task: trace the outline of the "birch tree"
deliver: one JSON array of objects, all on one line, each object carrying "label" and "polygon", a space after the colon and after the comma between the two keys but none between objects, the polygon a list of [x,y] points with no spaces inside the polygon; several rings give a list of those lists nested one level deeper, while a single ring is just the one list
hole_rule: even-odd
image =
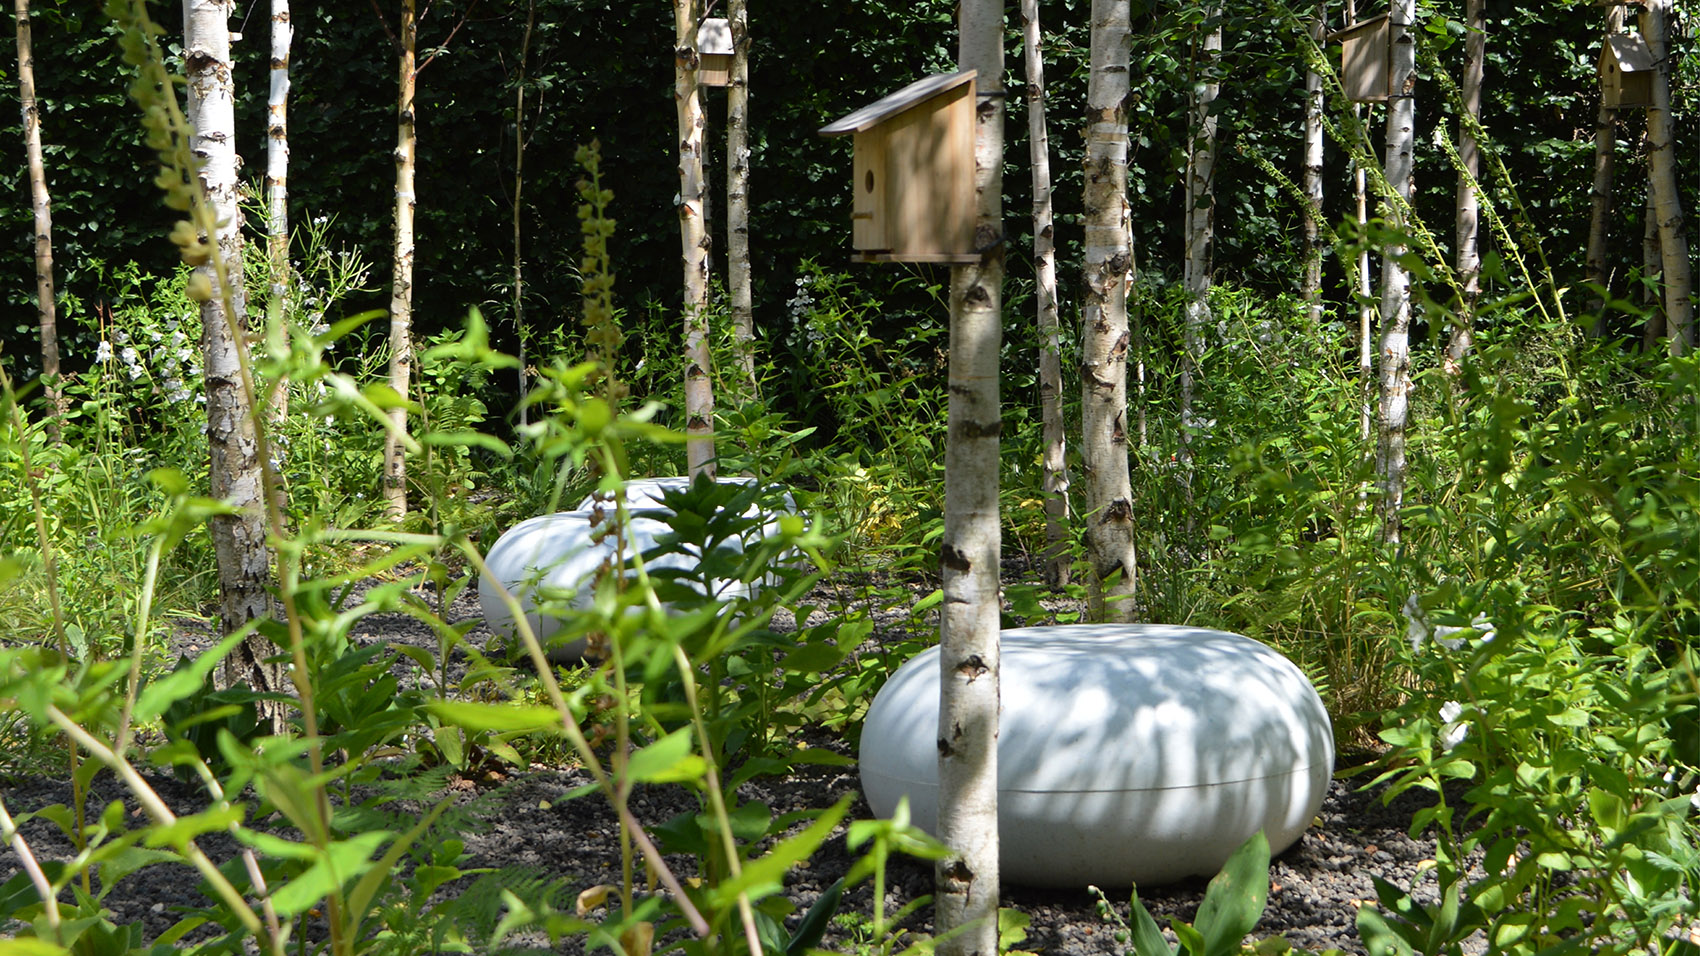
[{"label": "birch tree", "polygon": [[707,320],[709,235],[705,224],[705,180],[703,166],[705,120],[697,74],[698,60],[696,37],[700,16],[698,0],[672,0],[675,17],[675,95],[678,128],[679,216],[684,286],[682,310],[684,330],[686,449],[689,474],[714,476],[713,401]]},{"label": "birch tree", "polygon": [[1691,269],[1684,217],[1678,185],[1670,102],[1669,27],[1672,14],[1672,0],[1647,0],[1642,16],[1642,31],[1655,63],[1652,104],[1647,113],[1648,164],[1660,244],[1664,290],[1664,318],[1669,351],[1673,357],[1686,354],[1695,344],[1692,324]]},{"label": "birch tree", "polygon": [[[1610,276],[1607,262],[1607,247],[1615,173],[1615,159],[1618,128],[1618,110],[1602,94],[1596,120],[1594,169],[1586,261],[1588,281],[1603,290],[1594,297],[1592,308],[1599,315],[1591,329],[1596,336],[1604,332],[1604,305],[1609,297]],[[1603,40],[1623,31],[1626,15],[1625,4],[1617,3],[1607,8],[1607,23]]]},{"label": "birch tree", "polygon": [[32,203],[37,308],[42,360],[42,381],[49,408],[48,433],[55,442],[60,438],[60,417],[66,411],[61,389],[52,244],[51,208],[43,158],[40,115],[35,93],[30,11],[27,0],[16,0],[15,7],[19,91]]},{"label": "birch tree", "polygon": [[[1410,278],[1398,260],[1407,248],[1401,239],[1390,242],[1383,252],[1382,273],[1379,396],[1379,431],[1377,453],[1377,475],[1380,486],[1378,512],[1383,540],[1396,543],[1400,538],[1400,520],[1406,473],[1406,434],[1411,386],[1409,331],[1411,316]],[[1392,48],[1390,67],[1391,90],[1387,107],[1384,170],[1394,193],[1387,205],[1389,226],[1402,237],[1409,230],[1409,204],[1414,192],[1414,110],[1416,75],[1415,35],[1412,29],[1415,0],[1393,0],[1389,14]]]},{"label": "birch tree", "polygon": [[[287,176],[289,158],[287,106],[290,89],[290,55],[293,32],[289,0],[271,0],[270,56],[267,123],[267,166],[265,180],[267,207],[267,243],[269,274],[267,309],[268,327],[282,335],[285,319],[285,308],[290,282]],[[286,413],[288,401],[287,382],[274,384],[269,409],[273,421],[280,421]]]},{"label": "birch tree", "polygon": [[1027,107],[1033,190],[1033,252],[1037,291],[1037,326],[1039,341],[1039,379],[1043,450],[1042,458],[1044,505],[1046,520],[1046,581],[1052,588],[1068,584],[1070,566],[1069,541],[1069,475],[1066,463],[1066,440],[1061,401],[1061,341],[1055,267],[1055,251],[1039,0],[1022,0],[1021,11],[1026,78],[1025,98]]},{"label": "birch tree", "polygon": [[940,935],[961,931],[938,945],[943,956],[997,953],[998,934],[999,866],[997,795],[1000,600],[999,450],[1000,446],[999,368],[1004,257],[1002,210],[1003,119],[1003,0],[963,0],[959,7],[958,69],[977,71],[978,95],[975,130],[976,262],[951,268],[945,511],[941,559],[944,599],[941,620],[939,751],[939,836],[952,852],[936,866],[936,929]]},{"label": "birch tree", "polygon": [[[1371,258],[1368,244],[1359,245],[1357,257],[1357,287],[1354,291],[1358,302],[1359,380],[1361,384],[1360,415],[1360,439],[1367,443],[1373,437],[1377,402],[1377,390],[1374,373],[1374,310],[1370,270]],[[1359,235],[1367,235],[1368,204],[1366,171],[1360,163],[1352,162],[1355,215]],[[1355,0],[1346,0],[1345,26],[1351,27],[1357,20]],[[1354,129],[1361,128],[1364,120],[1364,103],[1353,103]]]},{"label": "birch tree", "polygon": [[1183,469],[1191,463],[1191,433],[1200,426],[1200,417],[1193,412],[1194,380],[1211,316],[1208,299],[1213,265],[1215,144],[1217,127],[1214,104],[1219,93],[1218,66],[1222,46],[1221,7],[1209,3],[1200,10],[1201,21],[1196,29],[1202,34],[1192,59],[1193,75],[1190,96],[1190,124],[1185,178],[1186,240],[1183,283],[1187,299],[1179,380],[1181,429],[1179,454]]},{"label": "birch tree", "polygon": [[[528,0],[526,21],[520,50],[515,87],[515,145],[514,178],[511,205],[513,262],[512,267],[512,306],[518,346],[517,374],[519,395],[522,399],[529,392],[525,346],[527,335],[524,304],[523,213],[524,161],[528,139],[525,121],[525,97],[529,55],[536,22],[537,0]],[[528,405],[522,401],[518,405],[519,422],[522,427],[528,424]]]},{"label": "birch tree", "polygon": [[1134,538],[1127,421],[1127,368],[1130,334],[1127,314],[1130,212],[1127,191],[1130,0],[1092,0],[1083,200],[1084,252],[1081,358],[1082,396],[1082,466],[1086,489],[1086,537],[1092,574],[1088,582],[1089,616],[1094,620],[1130,621],[1133,616],[1137,565]]},{"label": "birch tree", "polygon": [[1483,0],[1465,0],[1465,67],[1461,91],[1465,116],[1460,121],[1458,149],[1461,166],[1457,187],[1455,224],[1456,266],[1462,298],[1446,350],[1445,370],[1452,375],[1460,374],[1463,361],[1471,349],[1481,270],[1478,244],[1479,206],[1476,188],[1480,171],[1480,155],[1473,128],[1480,120],[1486,37],[1486,23]]},{"label": "birch tree", "polygon": [[[1313,328],[1321,325],[1323,306],[1321,294],[1322,278],[1323,238],[1320,226],[1323,214],[1324,139],[1323,113],[1324,101],[1322,77],[1314,68],[1307,68],[1304,125],[1305,142],[1302,184],[1307,208],[1304,220],[1304,271],[1301,287],[1301,296],[1306,304],[1307,317]],[[1310,25],[1311,40],[1319,49],[1326,45],[1327,0],[1319,0]]]},{"label": "birch tree", "polygon": [[[207,405],[211,496],[235,508],[233,513],[212,517],[209,529],[218,562],[221,631],[228,635],[273,614],[268,589],[272,581],[271,558],[266,542],[265,502],[253,396],[244,388],[238,352],[246,327],[238,172],[229,23],[233,0],[183,0],[184,41],[188,96],[187,116],[194,129],[191,150],[201,162],[200,182],[218,224],[214,240],[225,275],[222,289],[215,263],[198,266],[192,283],[206,296],[201,306],[203,359]],[[254,631],[221,664],[221,680],[227,685],[244,685],[261,692],[286,692],[291,685],[280,666],[264,662],[276,651],[268,639]],[[261,708],[275,719],[277,708]]]},{"label": "birch tree", "polygon": [[727,274],[731,323],[742,373],[753,397],[757,388],[748,218],[749,206],[748,188],[750,151],[747,144],[748,134],[749,79],[748,60],[749,45],[747,0],[729,0],[728,15],[733,44],[733,55],[730,82],[727,92],[727,190],[726,209],[727,231]]},{"label": "birch tree", "polygon": [[406,463],[401,438],[409,427],[405,401],[409,393],[414,349],[411,335],[414,253],[415,174],[417,146],[415,108],[417,23],[416,0],[401,0],[397,116],[397,143],[394,154],[396,167],[391,298],[389,384],[396,394],[397,405],[389,411],[390,426],[385,438],[382,483],[387,512],[392,519],[399,520],[407,514]]}]

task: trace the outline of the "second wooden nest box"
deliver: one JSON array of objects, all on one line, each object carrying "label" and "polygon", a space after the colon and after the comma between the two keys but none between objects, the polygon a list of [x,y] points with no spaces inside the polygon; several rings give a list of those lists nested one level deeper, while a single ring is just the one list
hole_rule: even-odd
[{"label": "second wooden nest box", "polygon": [[1607,107],[1625,109],[1650,107],[1652,103],[1652,86],[1656,66],[1651,50],[1641,36],[1627,33],[1608,36],[1603,46],[1598,68],[1601,82],[1602,97]]},{"label": "second wooden nest box", "polygon": [[1389,97],[1392,79],[1391,62],[1391,28],[1388,15],[1384,14],[1357,23],[1330,35],[1327,40],[1342,44],[1341,82],[1348,99],[1355,102],[1385,102]]},{"label": "second wooden nest box", "polygon": [[699,84],[706,86],[725,87],[730,85],[734,51],[733,39],[729,21],[723,18],[707,18],[700,22],[697,34],[697,45],[698,61],[697,74]]},{"label": "second wooden nest box", "polygon": [[858,261],[970,263],[980,259],[974,247],[974,143],[976,96],[975,70],[929,76],[819,129],[821,136],[853,134],[854,201],[852,218],[853,246]]}]

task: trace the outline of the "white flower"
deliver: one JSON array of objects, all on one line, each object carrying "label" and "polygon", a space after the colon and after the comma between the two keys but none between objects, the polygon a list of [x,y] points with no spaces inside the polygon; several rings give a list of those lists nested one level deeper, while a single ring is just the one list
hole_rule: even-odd
[{"label": "white flower", "polygon": [[120,351],[119,356],[120,360],[127,366],[135,367],[139,360],[139,353],[134,347],[126,346]]},{"label": "white flower", "polygon": [[1464,712],[1463,705],[1456,701],[1447,701],[1440,708],[1439,715],[1444,724],[1441,734],[1441,741],[1445,750],[1450,751],[1468,735],[1469,727],[1467,722],[1460,719]]},{"label": "white flower", "polygon": [[1700,786],[1697,786],[1696,791],[1689,797],[1689,801],[1696,811],[1700,811]]},{"label": "white flower", "polygon": [[1450,636],[1464,631],[1476,631],[1484,643],[1492,642],[1497,634],[1493,623],[1483,614],[1478,614],[1468,628],[1431,624],[1417,597],[1414,593],[1409,595],[1403,609],[1407,622],[1407,638],[1413,652],[1419,652],[1425,642],[1431,639],[1450,650],[1457,650],[1465,645],[1467,638]]},{"label": "white flower", "polygon": [[113,356],[113,351],[110,342],[102,339],[98,344],[94,359],[97,364],[104,364],[110,361]]}]

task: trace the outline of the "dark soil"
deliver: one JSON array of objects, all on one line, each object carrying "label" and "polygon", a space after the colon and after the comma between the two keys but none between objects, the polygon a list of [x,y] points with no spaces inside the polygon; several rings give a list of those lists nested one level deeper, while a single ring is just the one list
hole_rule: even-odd
[{"label": "dark soil", "polygon": [[[1360,791],[1358,779],[1333,783],[1316,825],[1272,863],[1269,902],[1256,937],[1283,935],[1297,948],[1365,951],[1353,925],[1359,904],[1374,900],[1373,875],[1407,887],[1417,876],[1419,862],[1433,857],[1433,843],[1410,839],[1405,832],[1424,798],[1407,795],[1385,806],[1376,793]],[[568,800],[566,793],[590,781],[582,770],[533,768],[527,772],[453,780],[457,800],[477,806],[483,822],[452,834],[466,843],[461,868],[520,866],[567,881],[567,905],[579,890],[620,879],[619,831],[607,802],[597,795]],[[1018,948],[1044,954],[1131,953],[1086,891],[1040,890],[1005,885],[1002,903],[1031,917],[1029,936]],[[185,865],[151,866],[119,884],[105,902],[119,924],[143,922],[149,940],[180,918],[183,909],[206,905],[197,874]],[[870,817],[853,768],[805,767],[786,777],[760,779],[744,786],[740,799],[768,804],[774,814],[827,807],[844,795],[854,796],[850,819]],[[853,863],[841,828],[819,853],[788,875],[786,892],[800,914]],[[418,622],[400,613],[368,617],[356,630],[357,641],[401,642],[436,649],[436,638]],[[72,800],[69,785],[59,780],[34,778],[9,781],[4,801],[13,816]],[[1203,895],[1205,880],[1142,889],[1141,898],[1165,927],[1170,916],[1191,919]],[[887,913],[932,890],[931,864],[897,858],[888,871]],[[838,912],[857,916],[834,925],[823,945],[853,953],[857,922],[865,927],[873,911],[872,888],[866,881],[847,893]],[[676,788],[651,787],[634,796],[633,811],[649,827],[697,806],[694,796]],[[20,828],[33,851],[44,859],[69,859],[72,849],[53,824],[35,818]],[[162,775],[152,782],[173,807],[188,813],[206,806],[205,791]],[[109,776],[100,776],[87,803],[93,816],[113,800],[124,800],[138,826],[142,822],[133,802]],[[217,862],[233,858],[237,848],[229,837],[216,833],[200,838],[201,847]],[[475,596],[465,595],[448,611],[450,621],[479,617]],[[178,649],[189,654],[206,645],[207,635],[185,630]],[[1126,919],[1128,888],[1105,887],[1116,912]],[[0,848],[0,882],[18,872],[17,856]],[[932,914],[923,907],[907,925],[925,932]],[[689,858],[668,858],[683,879],[692,874]],[[579,940],[569,940],[562,951],[582,952]],[[813,744],[845,749],[841,741],[809,741]],[[475,643],[488,636],[481,625],[470,636]]]}]

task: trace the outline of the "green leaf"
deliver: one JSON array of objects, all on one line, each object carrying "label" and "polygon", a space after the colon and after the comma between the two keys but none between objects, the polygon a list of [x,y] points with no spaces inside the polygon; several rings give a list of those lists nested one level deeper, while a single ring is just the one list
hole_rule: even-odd
[{"label": "green leaf", "polygon": [[682,728],[638,750],[629,757],[625,773],[629,780],[646,783],[683,782],[700,778],[707,768],[706,762],[699,756],[691,753],[691,739],[688,728]]},{"label": "green leaf", "polygon": [[487,704],[468,701],[438,699],[427,702],[424,708],[444,724],[460,727],[473,732],[492,731],[499,733],[530,733],[558,729],[561,723],[560,715],[551,707],[513,703]]},{"label": "green leaf", "polygon": [[796,673],[817,673],[828,670],[838,665],[844,658],[850,648],[833,646],[822,643],[808,643],[793,650],[782,659],[779,666],[784,670]]},{"label": "green leaf", "polygon": [[1133,942],[1137,956],[1174,956],[1176,950],[1169,945],[1151,914],[1139,899],[1136,886],[1130,890],[1130,913],[1133,923],[1132,930]]},{"label": "green leaf", "polygon": [[189,659],[188,663],[147,684],[138,696],[133,718],[137,722],[148,722],[161,716],[172,704],[190,697],[206,686],[208,674],[247,636],[244,630],[225,638],[209,650]]},{"label": "green leaf", "polygon": [[0,939],[0,956],[67,956],[69,950],[42,939],[30,937],[21,937],[13,939]]},{"label": "green leaf", "polygon": [[1260,830],[1238,848],[1209,884],[1195,920],[1203,938],[1204,947],[1201,956],[1227,956],[1238,951],[1242,939],[1255,928],[1266,906],[1269,884],[1270,848],[1265,834]]},{"label": "green leaf", "polygon": [[1414,950],[1402,936],[1394,931],[1380,912],[1366,904],[1359,908],[1356,924],[1369,956],[1415,956]]},{"label": "green leaf", "polygon": [[845,880],[841,878],[825,890],[800,921],[784,951],[786,956],[803,956],[818,945],[838,908],[845,886]]},{"label": "green leaf", "polygon": [[293,916],[302,913],[372,866],[371,854],[393,835],[387,831],[368,831],[331,844],[322,851],[315,849],[315,862],[304,872],[273,892],[271,900],[280,915]]},{"label": "green leaf", "polygon": [[765,856],[747,863],[739,876],[714,887],[708,895],[714,907],[731,906],[740,893],[748,893],[753,900],[779,890],[783,885],[784,874],[799,862],[812,856],[831,834],[848,811],[851,798],[846,796],[820,815],[815,822],[796,835],[779,843]]}]

